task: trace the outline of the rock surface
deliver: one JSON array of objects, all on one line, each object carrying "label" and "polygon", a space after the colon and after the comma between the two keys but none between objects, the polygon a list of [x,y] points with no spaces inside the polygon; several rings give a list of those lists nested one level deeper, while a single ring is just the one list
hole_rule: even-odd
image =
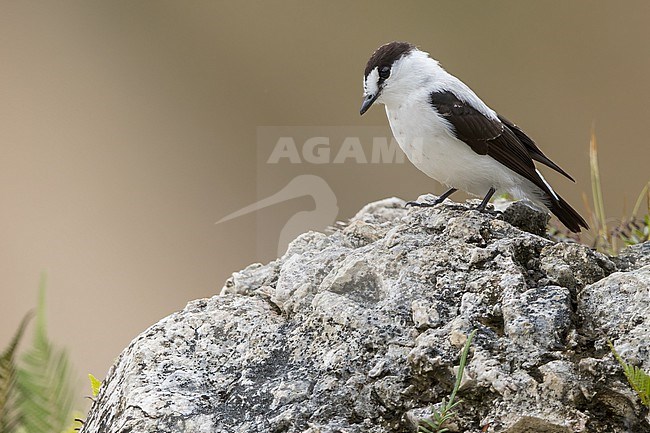
[{"label": "rock surface", "polygon": [[650,432],[650,417],[628,384],[606,345],[609,338],[624,358],[650,372],[650,268],[647,245],[628,251],[616,261],[578,244],[556,243],[537,234],[547,219],[519,203],[497,217],[454,204],[405,210],[403,200],[388,199],[365,206],[348,224],[328,234],[309,232],[293,240],[284,256],[266,265],[254,264],[232,275],[219,296],[193,302],[145,331],[127,347],[111,370],[81,432],[213,432],[392,433],[416,431],[418,419],[431,414],[429,407],[448,396],[453,386],[461,348],[472,329],[477,329],[459,397],[463,400],[448,427],[452,432],[635,432]]}]

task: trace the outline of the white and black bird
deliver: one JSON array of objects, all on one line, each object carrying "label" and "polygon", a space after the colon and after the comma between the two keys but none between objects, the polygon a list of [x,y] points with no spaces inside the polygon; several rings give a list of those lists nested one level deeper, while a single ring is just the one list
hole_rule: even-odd
[{"label": "white and black bird", "polygon": [[362,115],[376,102],[384,104],[393,134],[410,161],[425,174],[451,188],[432,203],[408,203],[413,205],[432,206],[443,201],[458,189],[484,198],[478,209],[483,211],[494,192],[507,193],[516,198],[525,198],[548,209],[571,231],[579,232],[581,227],[588,228],[586,221],[564,200],[552,188],[535,167],[534,160],[544,164],[574,181],[572,177],[547,157],[519,127],[491,109],[464,83],[444,70],[436,60],[410,43],[392,42],[378,48],[370,58],[364,72],[364,99],[360,111]]}]

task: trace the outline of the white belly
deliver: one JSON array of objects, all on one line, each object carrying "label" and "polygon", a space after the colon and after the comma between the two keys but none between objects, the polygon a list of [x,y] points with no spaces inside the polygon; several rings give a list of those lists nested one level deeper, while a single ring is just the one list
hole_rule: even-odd
[{"label": "white belly", "polygon": [[434,113],[407,107],[391,108],[387,106],[386,111],[392,131],[398,143],[411,162],[424,173],[441,183],[477,196],[484,196],[490,188],[494,188],[499,192],[506,192],[518,198],[527,198],[539,202],[541,191],[529,181],[525,179],[487,155],[478,155],[468,145],[452,136],[448,128]]}]

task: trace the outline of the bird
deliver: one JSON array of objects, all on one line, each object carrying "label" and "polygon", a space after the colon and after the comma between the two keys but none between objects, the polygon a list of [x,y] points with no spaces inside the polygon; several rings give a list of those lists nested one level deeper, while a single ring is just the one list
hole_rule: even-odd
[{"label": "bird", "polygon": [[450,188],[433,202],[407,202],[413,206],[435,206],[459,190],[484,198],[477,209],[483,213],[492,195],[506,193],[517,199],[525,199],[555,215],[568,229],[574,232],[589,228],[584,218],[557,194],[535,166],[535,161],[549,167],[575,182],[572,177],[544,154],[530,137],[518,126],[493,110],[462,81],[448,72],[430,55],[408,42],[394,41],[381,46],[371,55],[364,70],[363,87],[363,100],[360,111],[361,116],[375,103],[384,104],[388,120],[395,139],[410,161],[425,174]]}]

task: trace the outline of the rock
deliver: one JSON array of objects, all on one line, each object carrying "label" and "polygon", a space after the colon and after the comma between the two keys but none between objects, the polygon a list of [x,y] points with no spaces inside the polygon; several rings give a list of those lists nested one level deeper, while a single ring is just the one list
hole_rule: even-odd
[{"label": "rock", "polygon": [[620,355],[630,363],[637,365],[650,366],[650,264],[641,268],[626,272],[618,272],[585,288],[578,297],[578,306],[583,324],[584,334],[592,339],[596,348],[602,350],[607,350],[607,340],[611,341]]},{"label": "rock", "polygon": [[572,311],[570,292],[565,288],[554,286],[547,286],[529,289],[522,293],[514,290],[503,292],[501,308],[504,322],[504,333],[513,344],[512,348],[516,350],[520,355],[529,354],[523,365],[539,365],[540,361],[539,356],[556,351],[566,349],[568,335],[571,330],[572,323],[571,319]]},{"label": "rock", "polygon": [[545,236],[550,215],[545,212],[540,212],[535,206],[535,205],[525,200],[521,200],[513,203],[510,203],[503,211],[501,218],[512,225],[530,233]]},{"label": "rock", "polygon": [[593,251],[584,245],[573,243],[558,243],[546,247],[542,250],[540,256],[541,268],[546,274],[550,281],[565,287],[579,289],[585,286],[601,279],[615,270],[616,268],[615,264],[604,255]]},{"label": "rock", "polygon": [[605,343],[610,338],[623,357],[650,372],[648,342],[650,266],[639,266],[646,260],[635,253],[615,260],[576,244],[559,244],[538,235],[546,216],[521,205],[497,217],[453,203],[427,208],[404,209],[402,200],[388,199],[365,206],[353,219],[326,234],[309,232],[293,240],[284,256],[266,265],[256,264],[233,274],[218,296],[193,302],[145,331],[126,348],[109,372],[81,432],[174,432],[399,433],[417,430],[418,420],[431,415],[430,408],[449,396],[455,382],[460,353],[470,331],[477,329],[458,397],[463,400],[447,427],[453,432],[477,433],[482,432],[650,432],[648,411],[641,406]]},{"label": "rock", "polygon": [[650,242],[645,242],[645,243],[634,245],[624,249],[618,257],[612,258],[618,262],[620,270],[633,270],[650,264]]}]

